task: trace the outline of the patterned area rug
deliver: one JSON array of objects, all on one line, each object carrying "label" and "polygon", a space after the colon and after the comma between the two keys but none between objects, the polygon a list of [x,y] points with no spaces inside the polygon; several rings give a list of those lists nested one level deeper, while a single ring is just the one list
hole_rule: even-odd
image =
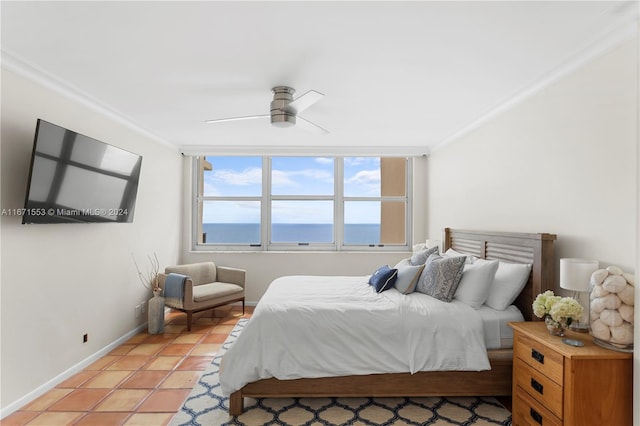
[{"label": "patterned area rug", "polygon": [[268,425],[314,426],[361,425],[379,426],[384,425],[511,425],[511,413],[493,398],[462,397],[388,398],[283,398],[245,399],[245,411],[241,416],[233,417],[228,415],[228,399],[221,394],[218,378],[219,363],[224,353],[233,343],[249,319],[241,319],[230,334],[184,403],[181,409],[174,417],[170,424],[174,426],[183,425],[243,425],[247,426]]}]

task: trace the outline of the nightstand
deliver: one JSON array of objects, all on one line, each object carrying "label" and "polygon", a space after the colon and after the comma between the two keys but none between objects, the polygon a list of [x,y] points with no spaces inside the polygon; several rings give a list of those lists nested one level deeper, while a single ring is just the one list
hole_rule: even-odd
[{"label": "nightstand", "polygon": [[509,323],[514,330],[513,363],[512,421],[514,426],[522,425],[615,426],[631,425],[633,417],[632,408],[633,377],[632,354],[614,351],[595,345],[590,335],[568,331],[564,337],[583,340],[585,347],[573,347],[562,342],[562,338],[550,335],[543,321]]}]

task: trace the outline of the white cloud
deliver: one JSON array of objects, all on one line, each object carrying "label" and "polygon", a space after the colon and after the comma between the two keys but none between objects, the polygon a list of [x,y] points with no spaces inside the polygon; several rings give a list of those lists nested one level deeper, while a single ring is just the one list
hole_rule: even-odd
[{"label": "white cloud", "polygon": [[348,183],[366,185],[377,184],[381,180],[380,174],[380,170],[378,169],[376,170],[364,170],[360,171],[350,178],[345,181]]},{"label": "white cloud", "polygon": [[220,193],[214,184],[206,180],[204,182],[203,194],[205,195],[212,196],[216,196],[220,195]]},{"label": "white cloud", "polygon": [[280,170],[272,170],[272,184],[275,186],[296,186],[297,184],[291,177],[293,173]]},{"label": "white cloud", "polygon": [[324,170],[314,169],[308,169],[292,172],[292,175],[296,175],[319,180],[332,181],[333,173]]},{"label": "white cloud", "polygon": [[353,166],[357,166],[365,164],[376,166],[379,166],[380,161],[379,157],[345,157],[344,161],[346,167]]},{"label": "white cloud", "polygon": [[272,172],[272,182],[274,186],[297,187],[307,184],[303,179],[310,179],[316,181],[323,181],[332,184],[333,182],[333,174],[334,173],[318,169],[309,169],[290,171],[277,170],[275,168]]},{"label": "white cloud", "polygon": [[262,177],[262,172],[261,168],[248,168],[240,172],[229,170],[218,170],[213,172],[213,178],[217,181],[223,182],[229,185],[235,185],[242,186],[256,184],[260,184]]}]

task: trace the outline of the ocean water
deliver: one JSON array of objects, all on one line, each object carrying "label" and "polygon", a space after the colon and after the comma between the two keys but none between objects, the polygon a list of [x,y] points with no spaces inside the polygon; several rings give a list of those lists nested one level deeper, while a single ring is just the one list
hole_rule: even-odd
[{"label": "ocean water", "polygon": [[[272,242],[277,243],[333,243],[333,224],[272,224]],[[260,224],[248,223],[214,224],[206,222],[203,226],[203,231],[206,235],[206,242],[214,244],[260,244]],[[380,238],[380,224],[345,224],[345,244],[379,244]]]}]

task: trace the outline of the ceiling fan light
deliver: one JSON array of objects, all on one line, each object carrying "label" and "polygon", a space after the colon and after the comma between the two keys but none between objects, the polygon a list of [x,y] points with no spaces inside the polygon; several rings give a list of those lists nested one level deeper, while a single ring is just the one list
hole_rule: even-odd
[{"label": "ceiling fan light", "polygon": [[296,123],[296,118],[294,115],[283,113],[275,114],[271,113],[271,125],[278,127],[293,127]]}]

